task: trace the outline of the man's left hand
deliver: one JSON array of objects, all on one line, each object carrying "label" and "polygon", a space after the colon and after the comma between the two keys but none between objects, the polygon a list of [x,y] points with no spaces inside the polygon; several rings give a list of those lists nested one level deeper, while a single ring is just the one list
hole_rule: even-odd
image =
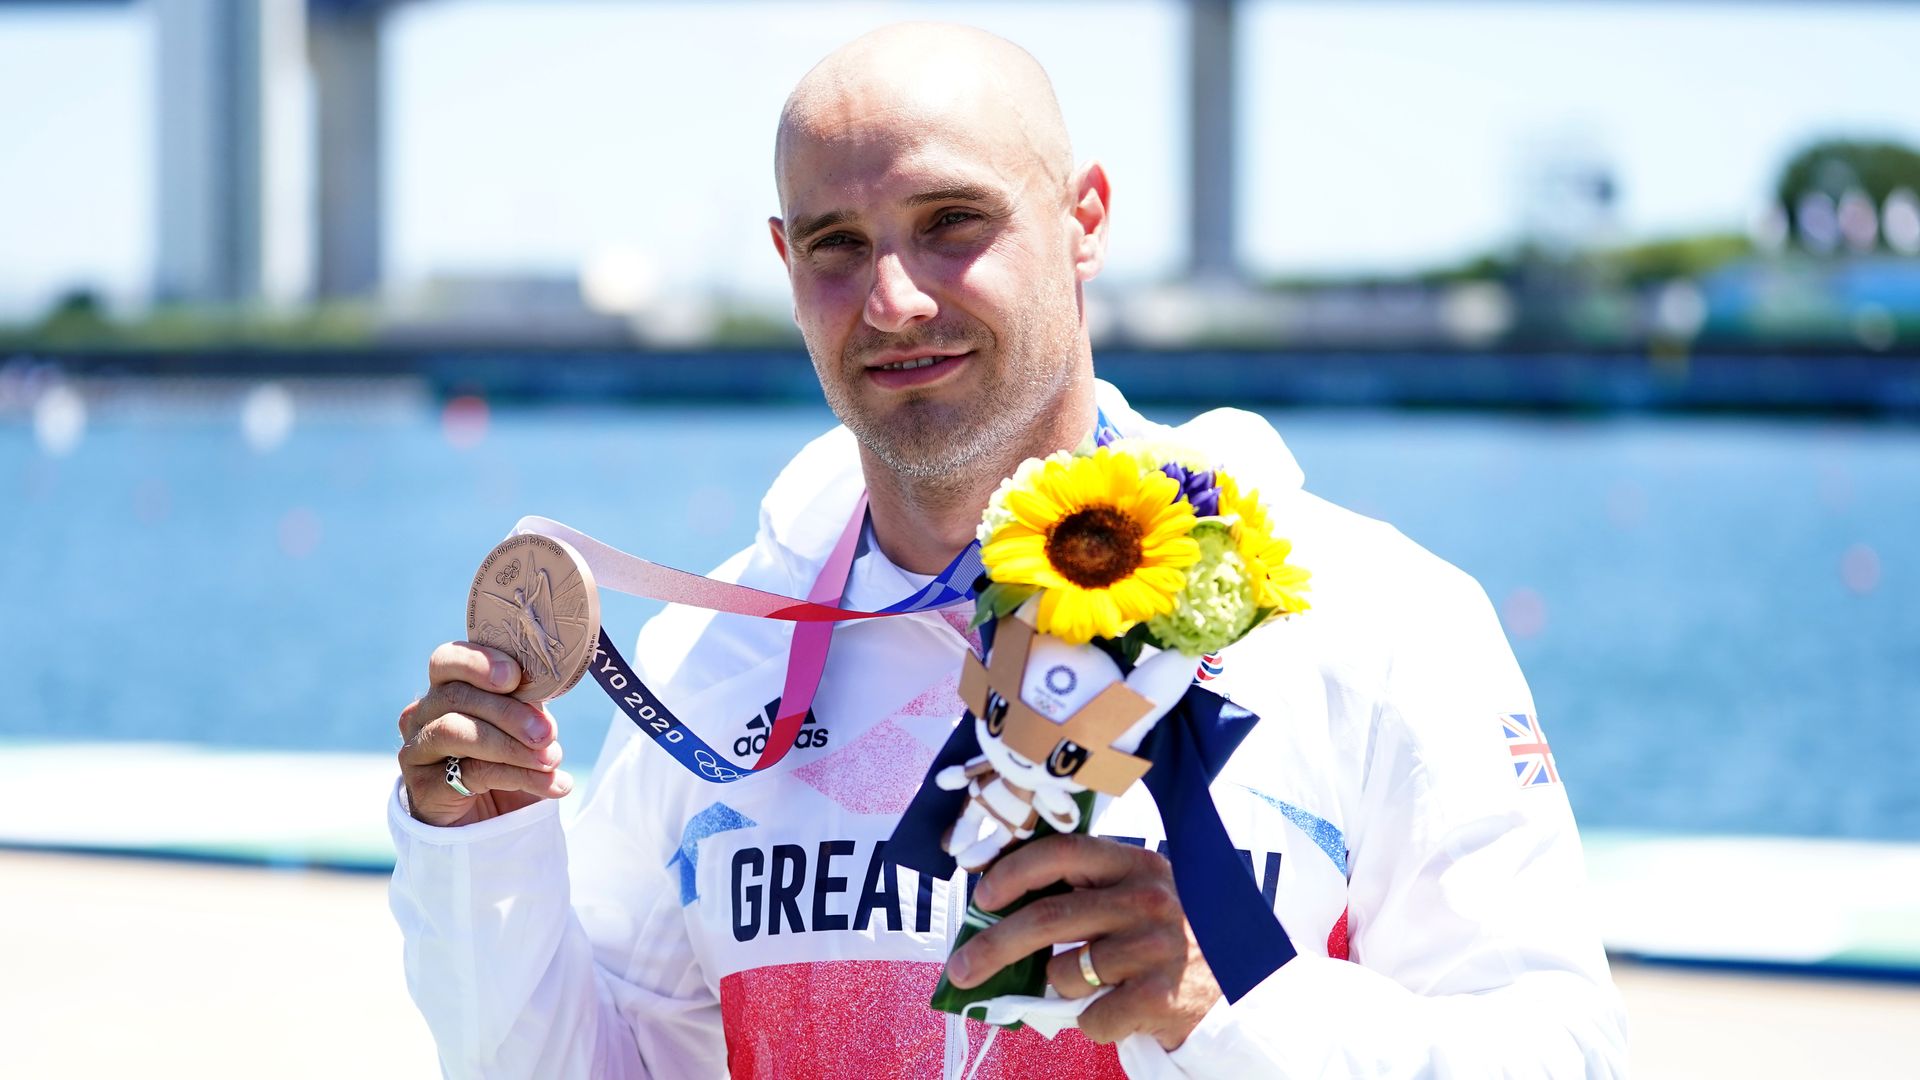
[{"label": "man's left hand", "polygon": [[[1040,949],[1066,942],[1087,941],[1096,975],[1114,990],[1080,1014],[1079,1027],[1093,1041],[1110,1044],[1136,1032],[1153,1036],[1169,1051],[1181,1045],[1221,993],[1185,918],[1167,860],[1156,852],[1084,834],[1050,836],[1032,841],[999,858],[977,884],[973,902],[988,911],[1056,882],[1066,882],[1073,891],[1037,900],[976,935],[949,958],[948,980],[962,989],[982,983],[1005,966]],[[1083,998],[1095,992],[1081,973],[1078,949],[1056,954],[1047,966],[1049,981],[1064,998]]]}]

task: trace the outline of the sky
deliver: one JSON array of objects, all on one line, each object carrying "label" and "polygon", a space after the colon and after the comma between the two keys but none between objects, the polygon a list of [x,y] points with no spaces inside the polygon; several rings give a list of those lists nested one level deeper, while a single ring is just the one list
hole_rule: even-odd
[{"label": "sky", "polygon": [[[1052,74],[1079,158],[1099,157],[1115,185],[1109,278],[1137,283],[1177,275],[1185,255],[1184,9],[1178,0],[804,3],[770,0],[694,3],[563,0],[412,0],[386,17],[385,278],[401,292],[439,275],[570,274],[607,251],[625,252],[671,286],[778,299],[786,285],[763,222],[775,208],[770,146],[778,108],[793,83],[827,50],[872,26],[903,18],[944,18],[984,26],[1028,47]],[[1240,23],[1240,254],[1254,275],[1403,270],[1461,259],[1511,240],[1521,220],[1529,168],[1556,147],[1610,163],[1622,187],[1617,226],[1622,239],[1746,225],[1790,152],[1818,134],[1887,136],[1920,143],[1920,3],[1348,2],[1245,0]],[[0,109],[0,319],[39,311],[64,289],[88,284],[121,304],[139,304],[148,288],[156,241],[154,32],[148,4],[0,5],[0,101],[34,105]],[[298,192],[278,202],[282,234],[310,227]],[[290,294],[301,285],[298,266],[281,273]]]}]

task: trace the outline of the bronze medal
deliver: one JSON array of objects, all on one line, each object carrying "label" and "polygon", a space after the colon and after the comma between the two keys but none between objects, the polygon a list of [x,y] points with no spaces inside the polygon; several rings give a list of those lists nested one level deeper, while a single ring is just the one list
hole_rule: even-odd
[{"label": "bronze medal", "polygon": [[505,539],[490,552],[472,580],[467,611],[467,639],[514,656],[522,669],[522,681],[512,696],[525,702],[540,702],[554,699],[571,689],[589,669],[600,632],[600,612],[597,588],[587,563],[571,545],[552,537],[528,532]]}]

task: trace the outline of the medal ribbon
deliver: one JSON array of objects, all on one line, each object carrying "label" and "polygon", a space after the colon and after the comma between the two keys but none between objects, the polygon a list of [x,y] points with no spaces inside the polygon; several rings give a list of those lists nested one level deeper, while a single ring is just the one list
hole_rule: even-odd
[{"label": "medal ribbon", "polygon": [[675,569],[634,556],[551,519],[533,516],[520,519],[513,534],[534,533],[566,541],[583,556],[599,585],[640,597],[721,612],[795,622],[779,710],[764,752],[750,769],[735,768],[718,755],[646,686],[602,627],[590,671],[618,708],[693,774],[714,782],[730,782],[775,765],[790,750],[818,692],[835,622],[913,614],[973,600],[972,583],[983,573],[978,543],[970,543],[934,580],[907,597],[875,612],[839,607],[866,520],[867,498],[863,491],[845,528],[827,557],[805,601]]},{"label": "medal ribbon", "polygon": [[[721,612],[795,622],[778,714],[769,732],[766,749],[752,767],[744,770],[730,765],[683,722],[640,679],[602,627],[597,641],[591,670],[597,682],[629,718],[693,774],[716,783],[732,782],[775,765],[791,750],[820,687],[834,623],[911,614],[973,601],[975,582],[984,572],[978,541],[971,542],[933,580],[909,596],[874,612],[839,607],[866,522],[868,499],[863,491],[805,600],[720,581],[644,560],[553,520],[535,515],[521,518],[512,534],[536,533],[565,541],[578,551],[593,573],[596,584],[635,596]],[[1106,445],[1120,437],[1101,409],[1096,415],[1095,444]]]}]

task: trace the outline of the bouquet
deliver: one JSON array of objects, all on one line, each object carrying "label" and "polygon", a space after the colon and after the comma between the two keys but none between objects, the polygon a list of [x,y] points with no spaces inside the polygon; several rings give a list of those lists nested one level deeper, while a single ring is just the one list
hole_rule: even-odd
[{"label": "bouquet", "polygon": [[[1276,535],[1260,495],[1189,449],[1121,438],[1103,447],[1027,460],[993,494],[978,530],[987,583],[978,596],[975,620],[991,637],[986,662],[968,657],[961,685],[981,754],[932,776],[939,789],[967,794],[963,811],[941,840],[945,851],[969,871],[981,871],[1007,851],[1040,835],[1090,831],[1096,795],[1118,796],[1146,773],[1149,762],[1133,754],[1150,731],[1192,688],[1199,659],[1218,653],[1264,623],[1306,611],[1309,572],[1287,561],[1292,545]],[[932,1001],[936,1008],[1013,1027],[1048,1011],[1045,967],[1051,953],[1044,949],[969,990],[960,990],[942,978]],[[956,945],[1038,897],[1034,893],[994,912],[970,904]],[[1091,998],[1069,1003],[1055,999],[1070,1018]]]}]

